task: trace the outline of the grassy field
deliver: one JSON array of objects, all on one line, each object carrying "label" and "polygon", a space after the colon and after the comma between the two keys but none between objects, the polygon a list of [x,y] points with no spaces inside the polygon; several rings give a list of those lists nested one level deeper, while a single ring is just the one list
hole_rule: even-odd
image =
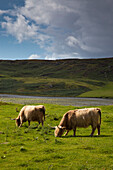
[{"label": "grassy field", "polygon": [[85,129],[81,128],[77,129],[77,137],[72,136],[73,132],[71,130],[67,137],[55,138],[54,135],[54,130],[49,127],[48,124],[52,126],[58,125],[64,113],[71,109],[77,108],[73,106],[65,106],[49,104],[45,104],[46,110],[46,120],[43,129],[41,125],[37,127],[37,122],[32,122],[30,127],[28,129],[28,124],[27,122],[23,124],[23,127],[19,128],[15,126],[15,121],[10,119],[17,117],[18,113],[16,112],[16,108],[21,109],[23,105],[19,104],[3,103],[1,101],[0,106],[0,169],[6,170],[7,169],[15,169],[30,170],[35,169],[39,170],[44,169],[50,169],[54,170],[58,169],[83,170],[87,170],[91,169],[96,170],[112,170],[113,168],[113,106],[101,106],[102,113],[102,117],[101,134],[98,138],[96,135],[97,131],[95,133],[94,137],[88,137],[91,131],[91,127]]},{"label": "grassy field", "polygon": [[106,97],[109,98],[113,98],[113,82],[107,82],[105,86],[93,89],[90,91],[83,93],[80,95],[78,96],[81,97],[88,97],[92,96],[93,97],[106,98]]},{"label": "grassy field", "polygon": [[50,61],[42,60],[24,60],[10,61],[0,60],[0,93],[13,94],[29,95],[38,96],[65,96],[78,97],[82,96],[83,97],[96,97],[113,98],[113,58],[109,58],[111,59],[91,59],[81,60],[77,59],[63,60]]}]

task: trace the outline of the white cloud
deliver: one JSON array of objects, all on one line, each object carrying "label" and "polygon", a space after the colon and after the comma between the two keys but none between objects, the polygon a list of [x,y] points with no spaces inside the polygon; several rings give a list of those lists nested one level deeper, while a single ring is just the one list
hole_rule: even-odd
[{"label": "white cloud", "polygon": [[[112,46],[113,42],[113,33],[112,29],[113,25],[113,19],[112,21],[113,16],[112,7],[113,3],[112,0],[98,0],[93,1],[81,0],[38,0],[25,0],[25,5],[21,7],[15,7],[15,9],[11,10],[4,11],[0,10],[0,15],[5,15],[5,21],[1,22],[2,28],[6,30],[8,34],[10,34],[15,37],[18,41],[20,43],[25,40],[31,40],[46,51],[46,59],[67,58],[80,56],[84,57],[107,56],[113,56],[113,50]],[[73,55],[78,54],[80,55]]]},{"label": "white cloud", "polygon": [[66,40],[68,46],[73,47],[74,47],[79,44],[79,42],[76,38],[72,36],[68,36]]},{"label": "white cloud", "polygon": [[[62,3],[58,0],[31,0],[33,1],[29,0],[25,0],[25,6],[21,8],[21,13],[27,17],[33,20],[38,24],[53,24],[53,26],[56,22],[56,20],[53,20],[57,17],[55,16],[58,15],[62,13],[62,14],[65,13],[75,12],[75,10],[69,7],[63,3]],[[64,0],[63,1],[64,3]]]},{"label": "white cloud", "polygon": [[17,15],[17,18],[15,22],[11,17],[6,16],[8,17],[4,17],[4,18],[6,21],[1,24],[3,29],[4,28],[5,28],[9,34],[10,34],[16,37],[20,44],[23,40],[31,39],[29,38],[34,38],[37,34],[37,27],[33,24],[30,25],[28,20],[26,19],[25,18],[23,15]]},{"label": "white cloud", "polygon": [[53,54],[51,55],[47,55],[45,58],[45,60],[54,60],[58,59],[58,56],[57,56]]},{"label": "white cloud", "polygon": [[36,54],[31,54],[33,55],[30,55],[28,59],[30,60],[35,59],[41,59],[41,56],[40,56]]},{"label": "white cloud", "polygon": [[52,53],[54,54],[48,55],[45,57],[45,60],[50,60],[63,59],[77,58],[79,58],[79,54],[77,53],[66,54],[62,54]]},{"label": "white cloud", "polygon": [[[76,21],[78,17],[78,15],[72,19],[73,14],[75,15],[77,14],[75,9],[70,4],[67,0],[66,1],[52,0],[25,0],[25,6],[24,6],[20,8],[15,8],[15,10],[12,10],[10,17],[8,16],[3,18],[6,20],[1,24],[3,29],[6,29],[8,33],[15,37],[18,41],[20,43],[25,40],[29,40],[30,39],[32,40],[40,46],[40,48],[44,48],[47,52],[47,53],[51,53],[53,59],[54,57],[53,53],[54,54],[60,54],[67,49],[67,44],[65,44],[65,40],[68,36],[66,32],[71,28]],[[68,44],[72,45],[72,42],[74,46],[74,40],[73,42],[68,40]],[[76,53],[76,49],[74,52]],[[70,1],[73,2],[73,0]],[[72,32],[72,30],[69,31]],[[71,27],[69,26],[72,25]],[[65,35],[63,34],[66,33]]]},{"label": "white cloud", "polygon": [[7,14],[9,12],[5,10],[0,10],[0,15]]}]

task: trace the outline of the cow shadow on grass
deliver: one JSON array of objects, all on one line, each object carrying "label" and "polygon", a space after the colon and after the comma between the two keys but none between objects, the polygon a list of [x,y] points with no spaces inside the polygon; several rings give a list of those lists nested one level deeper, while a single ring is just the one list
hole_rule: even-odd
[{"label": "cow shadow on grass", "polygon": [[70,135],[66,136],[62,136],[61,138],[82,138],[80,137],[87,138],[101,138],[108,137],[112,137],[112,135],[98,135],[100,136],[96,135],[92,136],[92,137],[89,135],[78,135],[76,136]]}]

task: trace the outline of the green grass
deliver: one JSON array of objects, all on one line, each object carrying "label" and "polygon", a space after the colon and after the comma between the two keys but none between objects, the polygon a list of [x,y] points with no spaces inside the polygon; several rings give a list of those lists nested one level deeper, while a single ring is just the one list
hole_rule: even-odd
[{"label": "green grass", "polygon": [[108,98],[112,98],[113,96],[113,82],[107,82],[105,86],[100,87],[96,89],[91,89],[93,90],[84,93],[78,96],[81,97],[93,97],[106,98],[107,97]]},{"label": "green grass", "polygon": [[54,138],[54,130],[49,127],[48,124],[52,126],[58,125],[64,113],[71,109],[77,108],[73,106],[62,106],[49,104],[45,104],[46,110],[46,120],[44,123],[44,127],[40,126],[36,127],[37,123],[33,121],[28,129],[28,124],[27,122],[23,124],[23,127],[19,128],[15,126],[15,121],[10,119],[17,117],[18,113],[16,112],[16,108],[21,109],[23,105],[7,103],[0,103],[0,169],[20,169],[24,170],[39,169],[67,169],[74,170],[91,169],[95,170],[106,169],[113,169],[113,106],[101,106],[102,112],[102,117],[101,134],[98,138],[96,135],[97,131],[95,133],[94,137],[88,137],[91,131],[91,127],[85,129],[81,128],[77,129],[77,137],[72,136],[73,132],[71,130],[68,135],[69,136],[58,138]]}]

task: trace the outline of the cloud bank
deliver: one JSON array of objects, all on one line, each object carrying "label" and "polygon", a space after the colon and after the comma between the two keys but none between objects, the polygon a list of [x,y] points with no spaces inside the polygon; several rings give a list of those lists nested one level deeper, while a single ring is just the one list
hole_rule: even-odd
[{"label": "cloud bank", "polygon": [[41,59],[41,57],[40,56],[36,54],[31,54],[33,55],[30,55],[28,59],[30,60],[35,59]]},{"label": "cloud bank", "polygon": [[[61,0],[25,0],[25,5],[21,7],[16,7],[12,10],[8,10],[6,11],[0,10],[0,15],[2,15],[4,19],[1,23],[2,29],[6,30],[6,33],[11,35],[15,37],[19,43],[24,41],[29,40],[38,45],[42,49],[44,49],[45,53],[45,59],[49,59],[72,58],[89,58],[108,57],[113,56],[113,47],[112,49],[113,41],[113,10],[112,8],[113,4],[113,0],[97,0],[93,1],[89,0]],[[34,55],[34,59],[39,57]],[[33,56],[29,57],[33,59]]]}]

